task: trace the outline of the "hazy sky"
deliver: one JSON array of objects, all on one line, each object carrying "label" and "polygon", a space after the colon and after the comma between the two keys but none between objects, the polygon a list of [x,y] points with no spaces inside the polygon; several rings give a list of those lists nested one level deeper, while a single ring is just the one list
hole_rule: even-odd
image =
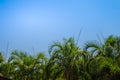
[{"label": "hazy sky", "polygon": [[47,53],[48,49],[48,46],[54,41],[58,41],[63,40],[61,39],[65,37],[67,38],[72,36],[73,37],[77,38],[80,29],[82,29],[82,32],[80,37],[80,41],[79,45],[82,46],[86,41],[91,40],[97,39],[97,34],[103,34],[104,38],[111,34],[118,35],[120,35],[120,0],[0,0],[0,51],[6,52],[7,44],[9,44],[8,48],[9,50],[10,51],[15,49],[25,51],[31,54],[33,53],[42,52],[40,51]]}]

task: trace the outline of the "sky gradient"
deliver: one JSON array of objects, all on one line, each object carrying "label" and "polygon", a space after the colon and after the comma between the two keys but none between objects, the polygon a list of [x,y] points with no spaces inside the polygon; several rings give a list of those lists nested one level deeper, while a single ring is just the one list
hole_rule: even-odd
[{"label": "sky gradient", "polygon": [[82,32],[80,38],[79,45],[81,46],[85,46],[83,45],[86,41],[91,40],[95,40],[97,39],[97,35],[101,35],[101,34],[105,37],[106,37],[111,34],[120,36],[120,0],[0,0],[0,51],[5,52],[6,52],[7,46],[8,43],[8,51],[11,51],[15,49],[25,51],[31,54],[41,52],[45,52],[46,54],[48,50],[48,46],[50,46],[51,45],[53,41],[60,41],[64,38],[75,37],[76,40],[81,29],[82,29]]}]

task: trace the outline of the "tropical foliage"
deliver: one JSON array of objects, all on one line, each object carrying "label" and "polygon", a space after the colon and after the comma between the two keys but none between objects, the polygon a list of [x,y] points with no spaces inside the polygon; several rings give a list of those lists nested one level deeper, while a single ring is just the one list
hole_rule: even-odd
[{"label": "tropical foliage", "polygon": [[86,42],[83,48],[81,48],[79,47],[74,39],[74,38],[65,39],[64,38],[62,42],[55,42],[51,45],[49,47],[49,57],[46,57],[44,53],[39,53],[36,55],[31,55],[27,53],[23,52],[16,51],[16,50],[11,52],[11,54],[7,60],[4,57],[2,52],[0,52],[0,75],[8,77],[14,80],[119,80],[120,78],[120,37],[111,35],[109,36],[101,42],[97,41],[92,41]]}]

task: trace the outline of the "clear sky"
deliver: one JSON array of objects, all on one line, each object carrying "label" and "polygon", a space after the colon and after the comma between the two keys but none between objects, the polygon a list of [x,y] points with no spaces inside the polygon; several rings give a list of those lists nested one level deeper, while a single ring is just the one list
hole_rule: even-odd
[{"label": "clear sky", "polygon": [[0,0],[0,51],[6,52],[7,46],[9,43],[8,50],[11,51],[15,49],[25,51],[31,54],[33,53],[42,52],[40,51],[47,53],[48,50],[48,46],[54,41],[58,41],[62,40],[62,38],[74,37],[77,39],[78,34],[80,30],[81,29],[82,29],[82,33],[81,33],[79,45],[82,46],[86,41],[91,40],[97,39],[97,35],[100,34],[98,35],[102,34],[105,38],[106,37],[111,34],[116,35],[120,35],[120,0]]}]

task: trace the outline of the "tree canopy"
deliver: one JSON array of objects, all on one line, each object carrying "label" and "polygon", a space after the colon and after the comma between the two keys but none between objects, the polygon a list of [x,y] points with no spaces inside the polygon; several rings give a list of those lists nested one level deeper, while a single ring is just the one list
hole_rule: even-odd
[{"label": "tree canopy", "polygon": [[44,53],[41,52],[34,56],[24,52],[20,52],[16,50],[11,52],[11,53],[8,59],[6,60],[1,51],[0,54],[0,76],[4,76],[10,78],[14,80],[119,80],[120,78],[120,38],[119,36],[109,35],[103,42],[95,41],[89,41],[84,44],[84,48],[82,48],[76,44],[76,42],[74,38],[63,39],[63,41],[61,42],[55,42],[51,45],[50,46],[48,51],[50,56],[48,57],[46,57]]}]

